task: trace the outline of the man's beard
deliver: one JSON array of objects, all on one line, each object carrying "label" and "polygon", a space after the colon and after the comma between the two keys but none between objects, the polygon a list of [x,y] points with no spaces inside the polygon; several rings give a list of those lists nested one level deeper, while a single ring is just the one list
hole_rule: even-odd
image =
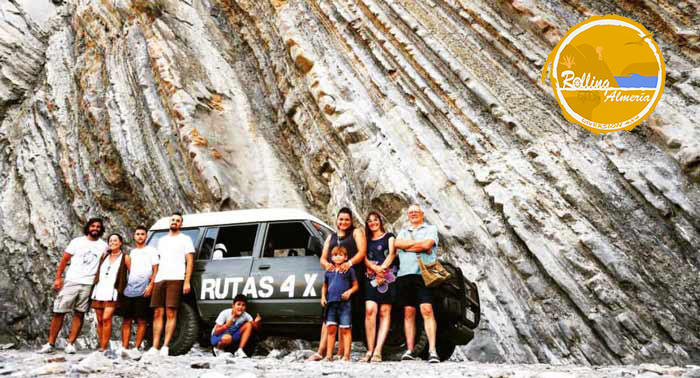
[{"label": "man's beard", "polygon": [[179,231],[178,230],[177,226],[170,226],[170,231],[177,232],[175,231]]},{"label": "man's beard", "polygon": [[94,230],[90,232],[90,236],[94,238],[98,238],[99,236],[100,231],[94,231]]}]

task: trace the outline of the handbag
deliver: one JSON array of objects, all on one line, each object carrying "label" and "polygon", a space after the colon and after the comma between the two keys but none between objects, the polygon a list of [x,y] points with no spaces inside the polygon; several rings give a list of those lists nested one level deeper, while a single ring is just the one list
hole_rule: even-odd
[{"label": "handbag", "polygon": [[422,277],[426,286],[428,288],[437,286],[449,279],[451,275],[442,265],[437,259],[434,263],[427,264],[423,263],[422,258],[418,257],[418,262]]}]

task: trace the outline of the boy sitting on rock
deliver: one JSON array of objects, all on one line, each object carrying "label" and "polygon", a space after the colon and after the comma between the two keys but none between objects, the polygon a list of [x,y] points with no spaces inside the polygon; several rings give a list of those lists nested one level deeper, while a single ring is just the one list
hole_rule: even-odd
[{"label": "boy sitting on rock", "polygon": [[212,331],[210,339],[214,355],[217,356],[224,354],[224,349],[237,349],[233,357],[240,358],[246,358],[248,357],[243,350],[252,335],[253,330],[259,331],[261,324],[261,317],[258,313],[255,320],[245,311],[247,306],[247,296],[239,294],[234,297],[231,308],[221,311],[216,320],[216,323]]}]

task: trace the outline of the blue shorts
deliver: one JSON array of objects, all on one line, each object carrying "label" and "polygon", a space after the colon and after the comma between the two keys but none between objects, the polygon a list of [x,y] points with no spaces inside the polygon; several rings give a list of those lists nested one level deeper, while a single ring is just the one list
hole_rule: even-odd
[{"label": "blue shorts", "polygon": [[326,318],[326,325],[337,325],[341,328],[350,328],[352,321],[352,310],[351,301],[347,301],[333,302],[327,303]]},{"label": "blue shorts", "polygon": [[240,327],[235,331],[231,332],[231,329],[229,328],[219,335],[211,334],[210,341],[211,345],[213,346],[217,346],[221,340],[225,335],[231,335],[231,336],[233,340],[231,345],[235,345],[239,343],[241,338],[242,328]]}]

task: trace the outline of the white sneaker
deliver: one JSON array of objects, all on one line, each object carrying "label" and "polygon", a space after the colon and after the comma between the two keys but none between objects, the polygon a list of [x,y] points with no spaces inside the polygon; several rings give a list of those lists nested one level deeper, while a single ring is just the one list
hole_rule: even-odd
[{"label": "white sneaker", "polygon": [[159,350],[153,347],[152,347],[147,351],[145,352],[143,356],[146,357],[151,357],[158,356],[159,352]]},{"label": "white sneaker", "polygon": [[159,354],[162,357],[168,357],[169,355],[169,347],[165,346],[161,347]]},{"label": "white sneaker", "polygon": [[65,346],[64,351],[65,353],[70,354],[75,354],[76,352],[76,348],[74,344],[69,343]]},{"label": "white sneaker", "polygon": [[116,352],[117,356],[123,359],[128,359],[129,357],[129,350],[124,348],[121,346],[119,346],[116,350]]},{"label": "white sneaker", "polygon": [[135,348],[131,348],[133,349],[126,350],[128,357],[129,358],[133,360],[138,360],[141,356],[141,351]]},{"label": "white sneaker", "polygon": [[54,346],[48,343],[45,343],[41,348],[38,353],[46,354],[49,353],[53,353],[55,350]]},{"label": "white sneaker", "polygon": [[248,358],[248,357],[244,351],[240,348],[234,353],[234,357],[237,358]]}]

